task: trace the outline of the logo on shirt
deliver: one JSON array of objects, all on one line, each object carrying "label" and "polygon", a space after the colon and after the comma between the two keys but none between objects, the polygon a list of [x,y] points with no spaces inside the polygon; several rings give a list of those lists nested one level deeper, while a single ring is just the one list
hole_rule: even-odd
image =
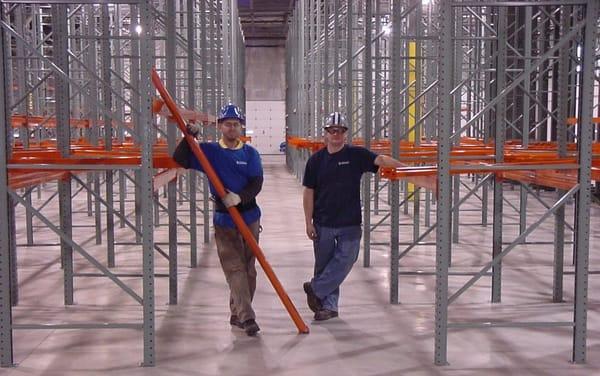
[{"label": "logo on shirt", "polygon": [[350,161],[340,161],[339,163],[338,161],[338,166],[347,165],[351,164],[350,163]]},{"label": "logo on shirt", "polygon": [[247,162],[245,161],[236,161],[236,164],[239,165],[247,165]]}]

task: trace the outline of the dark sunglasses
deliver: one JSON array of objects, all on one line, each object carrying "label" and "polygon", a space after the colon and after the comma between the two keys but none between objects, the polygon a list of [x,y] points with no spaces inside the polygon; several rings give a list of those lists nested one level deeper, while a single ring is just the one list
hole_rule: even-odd
[{"label": "dark sunglasses", "polygon": [[343,134],[348,130],[345,128],[336,128],[330,127],[332,128],[325,128],[326,131],[330,134]]}]

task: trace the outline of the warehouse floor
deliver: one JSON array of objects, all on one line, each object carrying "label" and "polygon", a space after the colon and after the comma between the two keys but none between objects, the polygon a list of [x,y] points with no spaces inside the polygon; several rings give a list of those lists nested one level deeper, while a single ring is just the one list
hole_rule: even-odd
[{"label": "warehouse floor", "polygon": [[[183,244],[179,249],[179,305],[168,305],[167,278],[156,279],[156,368],[143,368],[142,331],[129,329],[64,330],[17,330],[14,335],[15,369],[0,369],[0,375],[323,375],[585,375],[600,374],[600,280],[600,275],[591,274],[589,279],[588,344],[587,365],[571,364],[572,329],[568,327],[453,329],[448,333],[448,366],[434,366],[434,275],[403,275],[400,279],[400,305],[389,305],[389,257],[386,246],[375,246],[372,252],[372,267],[362,268],[362,256],[342,288],[339,318],[320,323],[313,322],[301,285],[312,273],[312,247],[304,233],[300,183],[285,169],[282,156],[264,158],[266,184],[258,199],[264,214],[260,243],[268,259],[311,331],[310,335],[299,335],[263,273],[259,271],[258,289],[254,307],[262,330],[255,339],[228,325],[228,291],[219,264],[213,240],[199,250],[199,268],[189,268],[189,248]],[[20,304],[12,310],[15,324],[38,323],[141,322],[141,306],[106,278],[78,277],[75,281],[75,306],[63,306],[61,270],[58,246],[18,247]],[[490,304],[490,277],[484,277],[449,307],[449,322],[528,321],[569,321],[573,319],[573,274],[566,275],[564,281],[565,303],[552,304],[552,244],[518,246],[505,260],[503,267],[502,303]],[[453,271],[477,272],[491,255],[491,227],[476,225],[481,216],[474,199],[463,206],[459,244],[454,245]],[[105,264],[105,245],[95,245],[93,219],[85,214],[85,195],[79,194],[74,205],[75,240]],[[433,271],[436,263],[434,246],[419,246],[401,261],[402,271]],[[117,249],[117,273],[140,272],[140,248],[122,244]],[[596,251],[600,245],[600,207],[592,206],[590,270],[600,270],[600,257]],[[505,206],[505,242],[514,239],[519,215]],[[554,229],[552,218],[527,240],[552,242]],[[36,243],[56,243],[56,235],[40,226],[35,233]],[[76,272],[91,272],[95,270],[81,257],[76,255]],[[456,291],[469,277],[454,276],[449,279],[450,291]],[[537,219],[543,209],[531,199],[529,224]],[[23,211],[18,209],[18,244],[24,243]],[[163,224],[155,231],[155,242],[166,242],[168,231]],[[387,242],[389,229],[381,227],[372,235],[376,241]],[[132,231],[119,229],[118,242],[134,241]],[[156,255],[156,273],[167,273],[165,259]],[[572,271],[570,245],[566,245],[564,270]],[[123,278],[135,290],[141,292],[140,278]],[[402,226],[401,241],[408,242],[412,237],[412,229]],[[508,202],[517,203],[518,190],[506,189]],[[57,218],[57,203],[43,210],[51,218]],[[180,242],[187,242],[187,233],[180,227]],[[187,206],[182,205],[180,216],[185,223]],[[567,210],[567,221],[572,224],[571,204]],[[412,223],[410,216],[401,215],[402,223]],[[50,185],[43,194],[46,199],[54,188]],[[542,192],[548,203],[553,193]]]}]

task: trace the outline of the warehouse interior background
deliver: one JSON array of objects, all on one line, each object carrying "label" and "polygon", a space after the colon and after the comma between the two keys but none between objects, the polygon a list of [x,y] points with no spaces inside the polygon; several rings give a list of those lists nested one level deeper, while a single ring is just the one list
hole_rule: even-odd
[{"label": "warehouse interior background", "polygon": [[[600,374],[600,256],[600,2],[596,0],[225,0],[0,1],[0,89],[0,361],[0,375],[166,375],[302,375],[333,372],[354,375]],[[201,140],[217,140],[216,113],[224,103],[237,103],[246,113],[245,140],[261,152],[266,182],[257,200],[263,212],[260,246],[311,333],[300,334],[261,270],[254,305],[262,331],[256,339],[230,328],[226,282],[221,272],[211,225],[213,207],[205,174],[181,169],[170,157],[182,135],[151,77],[156,72],[188,121],[202,124]],[[323,146],[323,118],[332,111],[344,112],[350,127],[346,141],[398,159],[408,166],[364,175],[362,182],[363,230],[360,258],[342,289],[340,318],[323,323],[312,322],[302,285],[313,273],[313,250],[304,228],[301,179],[308,156]]]}]

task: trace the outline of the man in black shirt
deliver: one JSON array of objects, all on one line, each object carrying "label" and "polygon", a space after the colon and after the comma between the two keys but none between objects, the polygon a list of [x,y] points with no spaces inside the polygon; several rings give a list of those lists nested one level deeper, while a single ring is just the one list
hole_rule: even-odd
[{"label": "man in black shirt", "polygon": [[360,183],[363,172],[377,173],[379,167],[399,167],[405,165],[390,157],[376,154],[365,148],[345,144],[345,133],[348,129],[343,116],[338,112],[333,112],[327,118],[324,126],[326,147],[313,154],[307,162],[303,182],[304,189],[303,200],[307,236],[313,241],[315,257],[314,276],[311,281],[304,283],[303,288],[307,295],[308,305],[315,314],[314,320],[327,320],[338,316],[339,287],[350,271],[358,257],[361,235],[361,221]]}]

